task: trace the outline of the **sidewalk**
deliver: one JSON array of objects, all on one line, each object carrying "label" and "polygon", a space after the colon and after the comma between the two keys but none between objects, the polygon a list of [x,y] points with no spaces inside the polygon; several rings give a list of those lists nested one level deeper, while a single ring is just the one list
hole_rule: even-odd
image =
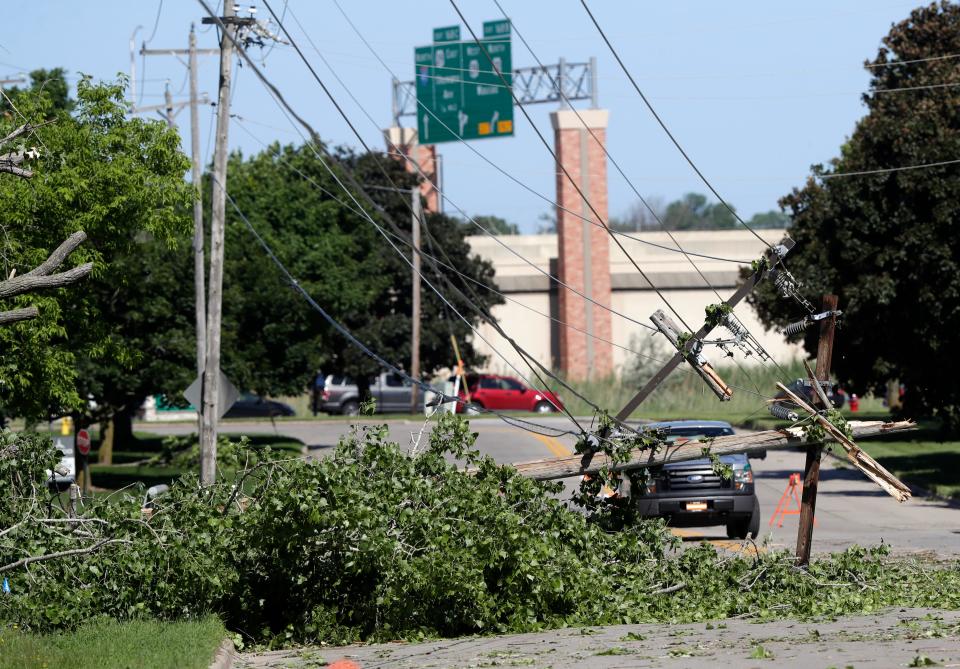
[{"label": "sidewalk", "polygon": [[344,657],[354,661],[363,669],[429,667],[440,669],[468,667],[550,667],[554,669],[649,667],[700,667],[713,669],[724,664],[737,667],[891,667],[924,666],[923,656],[940,666],[960,666],[960,612],[913,609],[895,609],[876,614],[815,623],[784,621],[756,624],[742,619],[683,625],[631,625],[591,628],[574,628],[541,633],[479,638],[475,637],[419,643],[394,643],[334,648],[308,648],[241,655],[234,666],[260,669],[321,667]]}]

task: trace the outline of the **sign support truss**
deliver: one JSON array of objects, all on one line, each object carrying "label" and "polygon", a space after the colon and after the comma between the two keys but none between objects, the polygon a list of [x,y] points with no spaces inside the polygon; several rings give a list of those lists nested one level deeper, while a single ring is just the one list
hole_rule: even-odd
[{"label": "sign support truss", "polygon": [[[586,62],[567,63],[563,58],[556,63],[533,67],[517,68],[512,70],[513,90],[521,104],[562,103],[578,100],[590,100],[593,108],[598,107],[597,66],[595,57]],[[392,83],[392,114],[395,126],[400,126],[401,117],[417,117],[418,111],[415,80],[401,81],[394,79]]]}]

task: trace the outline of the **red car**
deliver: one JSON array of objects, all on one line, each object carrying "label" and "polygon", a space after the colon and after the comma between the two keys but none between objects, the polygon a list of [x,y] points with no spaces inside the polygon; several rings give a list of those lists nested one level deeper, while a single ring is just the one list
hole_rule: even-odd
[{"label": "red car", "polygon": [[[531,389],[513,377],[488,374],[470,374],[465,377],[469,391],[469,403],[458,403],[457,411],[461,413],[476,414],[482,409],[523,411],[544,413],[559,411],[563,406],[561,399],[552,392]],[[458,395],[466,400],[467,395],[461,387]]]}]

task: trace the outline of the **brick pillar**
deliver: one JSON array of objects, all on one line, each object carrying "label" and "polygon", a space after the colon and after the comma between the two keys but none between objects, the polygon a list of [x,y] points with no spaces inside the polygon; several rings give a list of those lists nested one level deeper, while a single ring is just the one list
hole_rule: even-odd
[{"label": "brick pillar", "polygon": [[[409,161],[402,156],[408,156],[417,162],[421,171],[427,178],[420,186],[425,203],[424,208],[426,212],[435,213],[440,211],[438,194],[433,186],[439,184],[437,152],[435,145],[420,145],[417,141],[417,132],[415,128],[397,127],[391,127],[384,131],[388,152],[398,160],[403,160],[407,171],[413,173],[417,172]],[[402,155],[396,155],[397,148]]]},{"label": "brick pillar", "polygon": [[[605,153],[585,127],[590,128],[599,141],[605,143],[609,111],[591,109],[578,111],[560,110],[550,114],[555,134],[555,148],[559,161],[605,222],[608,214],[608,201]],[[604,229],[558,208],[557,213],[558,257],[558,277],[564,283],[601,304],[610,307],[611,289],[608,234]],[[610,375],[613,370],[611,346],[570,327],[560,326],[560,369],[571,379],[602,378]],[[611,341],[611,313],[561,286],[558,295],[559,319],[597,337]],[[596,220],[596,216],[557,166],[557,201],[559,205],[589,220]]]}]

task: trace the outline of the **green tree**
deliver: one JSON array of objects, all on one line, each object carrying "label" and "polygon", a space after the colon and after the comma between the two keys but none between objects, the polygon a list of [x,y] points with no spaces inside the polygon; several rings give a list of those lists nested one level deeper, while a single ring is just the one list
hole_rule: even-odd
[{"label": "green tree", "polygon": [[[229,162],[228,189],[241,209],[300,283],[321,305],[375,351],[398,366],[410,367],[411,270],[370,222],[350,209],[354,206],[330,176],[309,147],[274,146],[247,159],[235,153]],[[239,386],[266,394],[301,393],[317,369],[349,373],[360,381],[380,371],[378,364],[347,343],[291,288],[229,206],[224,291],[224,370]],[[417,184],[399,163],[379,156],[340,151],[340,169],[352,173],[360,185],[405,189],[401,192],[368,188],[377,205],[396,223],[404,239],[410,239],[409,189]],[[425,374],[454,363],[448,335],[455,334],[468,365],[483,361],[466,339],[470,329],[423,283],[421,365]],[[422,249],[476,280],[492,286],[493,266],[470,254],[461,220],[435,213],[426,217]],[[423,273],[472,323],[479,319],[424,260]],[[500,301],[491,292],[477,290],[477,299],[485,310]],[[396,234],[359,193],[356,197],[390,235]],[[470,295],[464,280],[446,270],[443,275]],[[404,256],[411,257],[410,247],[391,237]],[[385,167],[391,179],[385,178],[379,166]]]},{"label": "green tree", "polygon": [[[837,293],[844,316],[833,364],[839,379],[858,392],[879,388],[889,379],[899,378],[906,385],[905,410],[912,414],[937,414],[954,427],[960,426],[960,386],[956,382],[956,352],[960,337],[960,238],[957,234],[960,182],[956,165],[842,177],[846,173],[892,168],[954,160],[960,153],[960,89],[941,85],[956,80],[956,60],[937,57],[960,52],[960,6],[945,2],[914,9],[908,18],[892,27],[873,61],[867,63],[873,91],[910,88],[891,93],[869,92],[862,97],[868,111],[829,166],[817,165],[805,185],[784,197],[780,204],[793,216],[791,233],[798,244],[786,261],[811,300],[825,291]],[[802,315],[796,305],[779,299],[768,285],[752,299],[766,325],[783,324]],[[806,350],[815,352],[815,331],[808,332]]]},{"label": "green tree", "polygon": [[[157,346],[173,346],[164,340],[163,317],[150,321],[150,306],[130,297],[144,292],[153,245],[170,246],[190,228],[186,209],[192,193],[183,178],[188,162],[179,150],[179,136],[160,123],[127,118],[122,83],[95,84],[85,77],[80,81],[73,115],[52,86],[53,98],[44,90],[27,89],[11,97],[17,109],[1,119],[4,131],[27,120],[50,120],[23,143],[36,149],[41,156],[30,164],[35,176],[28,180],[0,180],[0,219],[16,229],[3,229],[3,270],[23,272],[40,263],[66,236],[83,229],[89,237],[71,256],[68,264],[94,263],[93,273],[79,289],[66,289],[28,298],[41,309],[39,318],[0,329],[0,400],[5,414],[37,419],[70,411],[89,420],[132,409],[118,391],[150,368],[158,374],[149,382],[162,388],[166,377],[155,367],[154,350],[144,342],[150,338]],[[4,308],[24,303],[14,300]]]},{"label": "green tree", "polygon": [[688,193],[679,200],[674,201],[667,205],[662,218],[664,224],[670,231],[677,230],[729,229],[737,226],[736,218],[721,203],[710,203],[705,195],[698,193]]},{"label": "green tree", "polygon": [[747,223],[752,229],[779,229],[789,227],[791,222],[790,217],[781,211],[771,210],[766,212],[758,212],[751,217]]},{"label": "green tree", "polygon": [[[74,109],[76,102],[69,96],[69,85],[66,79],[66,70],[61,68],[39,69],[29,72],[30,84],[24,90],[16,86],[6,89],[8,97],[17,98],[26,93],[35,96],[44,96],[49,102],[49,108],[51,112],[65,111],[70,112]],[[7,114],[15,114],[5,98],[0,103],[0,112]]]},{"label": "green tree", "polygon": [[[480,215],[472,217],[473,221],[481,226],[493,234],[500,235],[516,235],[520,233],[519,227],[515,224],[508,221],[500,217],[492,215]],[[474,224],[469,221],[463,221],[465,235],[482,234]]]}]

